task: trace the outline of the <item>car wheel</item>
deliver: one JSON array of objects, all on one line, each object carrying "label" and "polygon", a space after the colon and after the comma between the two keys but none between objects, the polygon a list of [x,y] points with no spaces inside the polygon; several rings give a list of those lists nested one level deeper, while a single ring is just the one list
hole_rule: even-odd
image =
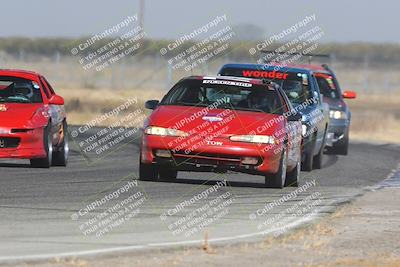
[{"label": "car wheel", "polygon": [[274,174],[269,174],[265,176],[265,186],[271,188],[283,188],[285,183],[286,177],[286,170],[287,164],[286,153],[286,149],[283,149],[282,155],[280,161],[278,172]]},{"label": "car wheel", "polygon": [[140,162],[139,171],[139,180],[146,181],[156,181],[158,178],[158,172],[156,166],[155,166],[152,164],[147,164]]},{"label": "car wheel", "polygon": [[313,162],[314,158],[313,154],[315,147],[316,137],[314,133],[310,144],[312,147],[305,153],[304,157],[304,161],[302,161],[301,166],[301,170],[309,172],[313,170]]},{"label": "car wheel", "polygon": [[49,122],[49,124],[44,130],[43,138],[44,148],[46,153],[46,157],[45,158],[31,159],[30,162],[31,167],[38,168],[50,168],[52,161],[53,150],[51,130],[51,125]]},{"label": "car wheel", "polygon": [[325,147],[326,133],[326,129],[324,135],[322,142],[321,147],[317,155],[314,156],[313,163],[313,168],[316,169],[320,169],[322,168],[322,164],[323,152]]},{"label": "car wheel", "polygon": [[58,146],[58,150],[53,152],[53,166],[62,166],[66,167],[68,163],[69,149],[69,142],[68,135],[67,124],[64,120],[63,125],[63,140],[59,147]]},{"label": "car wheel", "polygon": [[177,173],[179,173],[175,170],[173,170],[163,167],[162,167],[158,169],[159,174],[159,178],[164,181],[175,181],[177,178]]},{"label": "car wheel", "polygon": [[300,169],[301,161],[300,159],[297,163],[295,168],[291,171],[287,173],[285,182],[285,186],[298,187],[299,183]]},{"label": "car wheel", "polygon": [[343,139],[343,143],[342,144],[338,144],[338,145],[334,147],[335,154],[340,155],[348,155],[349,138],[347,137]]},{"label": "car wheel", "polygon": [[349,136],[348,129],[343,139],[338,142],[331,148],[329,150],[332,154],[341,155],[348,155],[349,140]]},{"label": "car wheel", "polygon": [[306,153],[305,158],[301,165],[301,170],[306,171],[312,171],[313,167],[313,160],[314,158],[312,154],[312,151],[308,151],[310,152]]}]

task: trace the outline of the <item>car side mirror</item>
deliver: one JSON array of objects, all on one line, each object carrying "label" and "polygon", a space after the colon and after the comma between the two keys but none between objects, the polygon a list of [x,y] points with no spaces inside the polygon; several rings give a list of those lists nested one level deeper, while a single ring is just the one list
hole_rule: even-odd
[{"label": "car side mirror", "polygon": [[153,110],[158,106],[159,102],[159,100],[149,100],[145,102],[145,108]]},{"label": "car side mirror", "polygon": [[344,91],[342,95],[344,99],[345,98],[348,99],[352,99],[356,98],[356,92],[352,91]]},{"label": "car side mirror", "polygon": [[53,95],[49,100],[49,104],[52,105],[64,105],[64,98],[58,95]]},{"label": "car side mirror", "polygon": [[293,114],[292,113],[289,117],[288,115],[288,121],[297,121],[301,120],[302,116],[301,114],[297,113]]},{"label": "car side mirror", "polygon": [[315,100],[320,102],[321,104],[323,99],[323,98],[322,94],[317,92],[318,91],[313,91],[313,97]]}]

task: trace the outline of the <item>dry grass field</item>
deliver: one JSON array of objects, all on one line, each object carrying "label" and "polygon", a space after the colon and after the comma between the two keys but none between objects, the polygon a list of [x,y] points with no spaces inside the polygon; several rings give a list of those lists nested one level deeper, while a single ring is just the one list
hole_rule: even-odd
[{"label": "dry grass field", "polygon": [[392,93],[387,95],[384,94],[380,95],[366,95],[362,94],[354,101],[348,101],[352,112],[351,137],[354,139],[396,143],[400,143],[400,93]]}]

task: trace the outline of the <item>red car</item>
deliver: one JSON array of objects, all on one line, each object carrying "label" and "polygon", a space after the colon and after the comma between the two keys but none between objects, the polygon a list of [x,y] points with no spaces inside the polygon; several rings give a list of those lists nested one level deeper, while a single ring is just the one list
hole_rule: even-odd
[{"label": "red car", "polygon": [[37,167],[48,168],[52,165],[59,166],[66,166],[68,161],[68,151],[69,153],[66,114],[64,107],[64,99],[56,94],[47,80],[40,74],[33,72],[18,70],[0,70],[0,158],[29,159],[32,167]]},{"label": "red car", "polygon": [[176,180],[178,171],[208,171],[220,173],[232,171],[261,175],[265,176],[266,187],[281,188],[286,185],[297,186],[299,177],[301,157],[301,116],[294,113],[293,108],[284,92],[277,84],[260,80],[234,77],[213,77],[193,76],[180,80],[165,96],[160,103],[158,100],[148,100],[145,107],[154,110],[145,123],[142,137],[140,163],[140,180]]}]

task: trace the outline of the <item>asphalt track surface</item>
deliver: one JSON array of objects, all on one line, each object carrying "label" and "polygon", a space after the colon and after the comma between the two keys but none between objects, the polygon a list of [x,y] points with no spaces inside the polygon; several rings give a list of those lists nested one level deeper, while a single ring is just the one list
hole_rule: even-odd
[{"label": "asphalt track surface", "polygon": [[[130,181],[134,183],[138,175],[138,140],[136,135],[135,140],[123,145],[103,158],[89,162],[73,144],[70,161],[68,168],[56,167],[49,169],[31,169],[27,161],[0,160],[0,263],[18,260],[49,258],[60,256],[82,255],[138,249],[150,249],[199,244],[204,238],[206,232],[210,242],[229,242],[256,241],[303,224],[332,212],[339,205],[349,201],[385,179],[400,161],[400,146],[386,144],[351,143],[349,156],[325,155],[322,169],[308,173],[302,171],[300,185],[304,190],[293,196],[295,188],[289,187],[282,190],[262,188],[263,177],[231,173],[224,174],[202,173],[180,173],[177,182],[144,182],[140,181],[126,192],[85,214],[79,215],[79,211],[94,201],[101,199],[125,185]],[[125,215],[132,214],[130,218],[123,221],[101,236],[96,236],[105,224],[99,224],[106,210],[110,211],[107,216],[115,215],[110,223],[117,221],[125,210]],[[192,199],[225,179],[228,185],[220,188],[206,197],[195,201],[182,210],[169,213],[178,204]],[[266,204],[281,199],[285,196],[287,200],[270,208],[263,214],[257,215],[257,210],[261,210]],[[122,200],[130,198],[135,205],[127,210],[118,206]],[[181,233],[174,232],[186,217],[189,227]],[[215,220],[203,221],[202,227],[194,227],[199,221],[192,219],[203,216]],[[98,225],[97,230],[84,234],[85,227]],[[206,213],[223,203],[214,213]],[[192,211],[198,212],[193,218],[189,218]],[[299,209],[304,212],[295,214]]]}]

